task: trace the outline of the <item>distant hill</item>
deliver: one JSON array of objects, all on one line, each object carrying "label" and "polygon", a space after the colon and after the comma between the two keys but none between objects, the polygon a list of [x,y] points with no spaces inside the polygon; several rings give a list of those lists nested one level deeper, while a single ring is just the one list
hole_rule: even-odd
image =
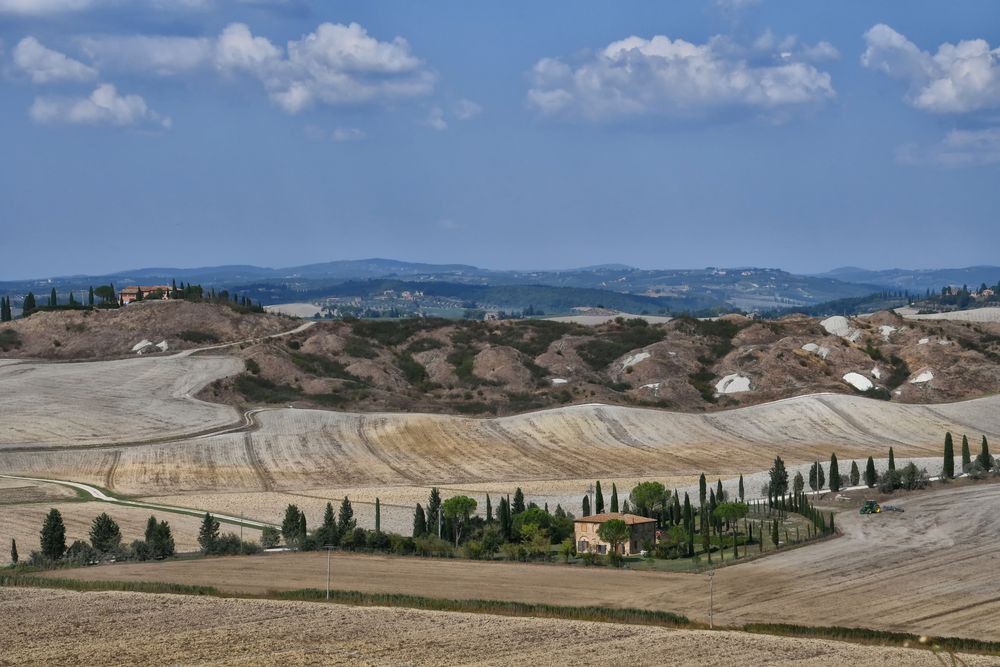
[{"label": "distant hill", "polygon": [[936,291],[945,286],[958,286],[967,285],[971,288],[979,286],[983,283],[994,285],[1000,282],[1000,266],[991,266],[987,265],[962,268],[930,269],[900,269],[870,270],[854,267],[843,267],[815,276],[850,283],[862,283],[895,290],[908,290],[912,292],[923,292],[929,289]]},{"label": "distant hill", "polygon": [[718,311],[777,312],[806,308],[841,299],[859,299],[887,289],[922,291],[928,286],[936,290],[945,283],[978,285],[982,281],[994,284],[1000,275],[1000,268],[983,267],[945,271],[872,271],[845,267],[820,276],[799,275],[773,268],[639,269],[614,263],[566,270],[492,270],[464,264],[435,264],[373,258],[358,260],[343,260],[280,268],[234,265],[189,268],[151,267],[95,276],[67,276],[0,283],[0,293],[11,296],[15,307],[29,290],[39,296],[55,288],[58,294],[81,293],[91,286],[110,282],[118,287],[139,283],[166,283],[176,280],[249,295],[265,304],[320,300],[334,296],[366,296],[371,291],[348,295],[345,290],[368,290],[367,281],[397,281],[428,294],[450,294],[481,307],[500,307],[514,311],[533,306],[555,314],[577,306],[601,306],[633,312],[681,312]]}]

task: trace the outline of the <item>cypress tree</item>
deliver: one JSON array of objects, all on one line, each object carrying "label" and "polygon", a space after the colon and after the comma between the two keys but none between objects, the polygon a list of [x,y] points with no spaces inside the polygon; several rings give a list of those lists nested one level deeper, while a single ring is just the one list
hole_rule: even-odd
[{"label": "cypress tree", "polygon": [[627,499],[622,504],[622,513],[630,513],[630,507]]},{"label": "cypress tree", "polygon": [[420,503],[417,503],[414,514],[412,536],[416,538],[424,536],[427,532],[427,523],[423,508]]},{"label": "cypress tree", "polygon": [[681,517],[682,517],[680,500],[676,490],[676,488],[673,493],[673,504],[671,514],[671,520],[674,525],[678,525],[681,521]]},{"label": "cypress tree", "polygon": [[874,488],[877,482],[877,475],[873,459],[870,455],[867,461],[865,473],[864,477],[866,486],[869,488]]},{"label": "cypress tree", "polygon": [[981,453],[978,455],[977,460],[985,470],[989,470],[992,466],[993,461],[989,451],[988,441],[985,435],[983,435],[981,443]]},{"label": "cypress tree", "polygon": [[594,514],[602,514],[604,511],[604,500],[600,481],[598,480],[595,485],[594,508]]},{"label": "cypress tree", "polygon": [[619,511],[619,502],[618,495],[615,482],[612,485],[612,493],[610,503],[610,511],[616,513]]},{"label": "cypress tree", "polygon": [[891,447],[889,448],[888,469],[891,473],[895,471],[895,464],[893,448]]},{"label": "cypress tree", "polygon": [[687,535],[687,557],[693,557],[694,553],[694,525],[693,510],[690,502],[689,495],[685,493],[683,509],[683,520],[685,532]]},{"label": "cypress tree", "polygon": [[40,542],[42,554],[47,558],[53,560],[57,560],[61,558],[65,552],[66,548],[65,537],[65,526],[60,512],[56,509],[52,508],[45,518],[41,532],[41,538]]},{"label": "cypress tree", "polygon": [[428,533],[436,534],[439,519],[438,515],[441,509],[441,499],[439,490],[435,486],[431,490],[426,511],[426,520]]},{"label": "cypress tree", "polygon": [[945,438],[944,445],[942,474],[945,478],[950,479],[954,478],[954,461],[953,440],[951,432],[947,432]]},{"label": "cypress tree", "polygon": [[706,474],[702,473],[699,479],[699,495],[700,507],[704,508],[706,506],[707,496],[707,485],[705,475]]},{"label": "cypress tree", "polygon": [[717,479],[717,483],[715,496],[718,503],[725,502],[725,493],[723,489],[721,479]]},{"label": "cypress tree", "polygon": [[793,492],[796,496],[803,492],[805,484],[804,479],[801,472],[797,471],[793,480]]},{"label": "cypress tree", "polygon": [[381,518],[380,499],[376,496],[375,511],[375,533],[381,533]]},{"label": "cypress tree", "polygon": [[850,483],[852,487],[858,486],[860,482],[860,471],[856,462],[853,459],[850,472]]},{"label": "cypress tree", "polygon": [[582,507],[582,516],[587,517],[591,515],[590,504],[590,499],[588,494],[585,494],[583,498]]},{"label": "cypress tree", "polygon": [[486,523],[491,524],[494,520],[493,513],[490,496],[487,493],[486,498]]},{"label": "cypress tree", "polygon": [[776,498],[785,494],[788,492],[788,475],[787,470],[783,461],[780,457],[776,457],[772,467],[769,472],[770,491],[770,495]]},{"label": "cypress tree", "polygon": [[151,542],[155,534],[156,529],[157,525],[157,521],[155,515],[151,515],[147,521],[144,534],[144,538],[147,543]]},{"label": "cypress tree", "polygon": [[514,495],[512,507],[512,516],[516,516],[524,512],[526,508],[525,506],[524,495],[520,487],[517,487]]},{"label": "cypress tree", "polygon": [[818,462],[814,462],[811,467],[809,473],[809,486],[813,491],[817,491],[821,488],[819,480],[819,473],[820,465]]},{"label": "cypress tree", "polygon": [[53,307],[58,305],[56,289],[54,287],[51,289],[48,306]]},{"label": "cypress tree", "polygon": [[16,565],[19,560],[19,556],[16,543],[16,540],[12,538],[11,541],[10,556],[12,563]]},{"label": "cypress tree", "polygon": [[95,302],[95,298],[94,289],[92,286],[89,288],[88,299],[88,304],[89,306],[93,306]]},{"label": "cypress tree", "polygon": [[962,455],[962,471],[965,472],[971,464],[971,456],[969,444],[967,436],[963,434],[961,457]]},{"label": "cypress tree", "polygon": [[22,304],[22,316],[26,316],[30,314],[37,308],[36,303],[36,299],[32,292],[29,291],[25,297]]},{"label": "cypress tree", "polygon": [[338,532],[341,536],[349,531],[353,531],[356,527],[356,520],[354,519],[353,508],[347,496],[345,496],[339,509],[338,516]]},{"label": "cypress tree", "polygon": [[742,473],[739,478],[738,489],[738,493],[740,502],[745,502],[745,496],[744,481]]},{"label": "cypress tree", "polygon": [[300,512],[298,525],[297,532],[297,537],[301,544],[304,541],[308,534],[306,517],[304,512]]},{"label": "cypress tree", "polygon": [[830,491],[837,492],[841,489],[841,484],[838,461],[835,452],[831,456],[830,466],[829,485]]},{"label": "cypress tree", "polygon": [[778,521],[775,519],[772,523],[772,529],[771,536],[775,549],[778,549],[779,543],[779,532]]}]

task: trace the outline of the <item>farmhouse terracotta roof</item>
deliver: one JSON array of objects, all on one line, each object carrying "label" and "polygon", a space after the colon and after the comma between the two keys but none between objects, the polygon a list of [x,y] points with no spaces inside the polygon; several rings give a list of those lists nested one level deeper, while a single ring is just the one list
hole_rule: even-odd
[{"label": "farmhouse terracotta roof", "polygon": [[627,525],[631,525],[655,522],[655,519],[640,516],[632,514],[617,513],[613,512],[608,512],[575,519],[575,523],[602,523],[615,519],[624,521]]}]

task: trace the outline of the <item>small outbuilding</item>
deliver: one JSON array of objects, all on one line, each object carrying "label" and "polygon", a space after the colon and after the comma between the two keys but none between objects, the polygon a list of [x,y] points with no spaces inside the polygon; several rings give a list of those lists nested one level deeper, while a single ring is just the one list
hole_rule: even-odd
[{"label": "small outbuilding", "polygon": [[589,553],[608,554],[611,545],[602,540],[598,534],[598,528],[605,522],[616,519],[624,522],[629,527],[629,538],[618,547],[619,553],[626,555],[639,554],[645,543],[656,544],[656,520],[638,515],[615,512],[608,512],[579,518],[574,521],[575,542],[578,553]]}]

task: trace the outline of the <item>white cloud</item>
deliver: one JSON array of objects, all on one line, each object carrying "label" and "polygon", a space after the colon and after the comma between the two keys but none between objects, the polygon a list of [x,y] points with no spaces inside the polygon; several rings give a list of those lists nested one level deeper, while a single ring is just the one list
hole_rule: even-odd
[{"label": "white cloud", "polygon": [[361,25],[324,23],[310,33],[282,48],[265,37],[253,34],[247,24],[233,23],[226,27],[217,38],[196,38],[161,36],[91,37],[81,40],[82,48],[105,68],[149,72],[163,76],[179,75],[201,69],[214,69],[226,75],[247,75],[260,82],[272,100],[284,110],[293,114],[316,105],[338,106],[371,103],[386,103],[430,93],[437,77],[412,53],[407,41],[398,37],[391,41],[382,41],[370,36]]},{"label": "white cloud", "polygon": [[67,12],[79,11],[90,7],[95,4],[93,0],[0,0],[0,14],[10,14],[28,16],[39,16],[50,15]]},{"label": "white cloud", "polygon": [[63,81],[88,81],[97,77],[97,72],[94,68],[90,67],[59,52],[48,48],[41,44],[36,38],[30,36],[24,38],[18,43],[13,52],[13,59],[15,66],[29,76],[34,84],[42,84]]},{"label": "white cloud", "polygon": [[915,108],[938,114],[957,114],[1000,108],[1000,49],[992,49],[985,40],[979,39],[942,44],[934,54],[922,50],[904,36],[885,24],[877,24],[864,35],[867,47],[861,59],[865,66],[906,82],[910,86],[905,100]]},{"label": "white cloud", "polygon": [[454,105],[454,114],[457,119],[463,121],[472,119],[481,114],[482,110],[482,106],[472,100],[466,99],[461,99]]},{"label": "white cloud", "polygon": [[441,107],[435,106],[430,109],[424,122],[427,126],[439,131],[447,129],[448,125],[444,116],[444,112]]},{"label": "white cloud", "polygon": [[147,127],[169,129],[171,120],[152,111],[141,96],[132,94],[119,95],[112,84],[99,84],[89,97],[36,97],[29,111],[31,118],[38,124],[49,124],[110,125],[122,127]]},{"label": "white cloud", "polygon": [[93,36],[81,38],[79,42],[81,50],[90,58],[103,68],[113,70],[128,71],[159,76],[174,76],[202,68],[212,61],[214,46],[212,40],[204,38],[169,36]]},{"label": "white cloud", "polygon": [[938,144],[928,147],[922,147],[911,144],[901,147],[897,152],[897,161],[902,164],[917,166],[934,166],[952,168],[982,166],[1000,163],[1000,128],[990,128],[978,130],[952,130]]},{"label": "white cloud", "polygon": [[[643,116],[699,117],[726,109],[742,109],[777,116],[791,108],[820,103],[836,96],[829,74],[793,57],[785,58],[773,49],[784,46],[769,37],[746,50],[723,37],[713,38],[703,45],[659,35],[649,39],[633,36],[613,43],[579,63],[569,64],[557,58],[547,58],[537,62],[531,73],[532,85],[528,93],[528,104],[545,116],[576,117],[595,122],[604,122]],[[760,52],[766,50],[769,54],[768,62],[760,62]],[[795,47],[797,40],[783,44],[789,48]]]}]

